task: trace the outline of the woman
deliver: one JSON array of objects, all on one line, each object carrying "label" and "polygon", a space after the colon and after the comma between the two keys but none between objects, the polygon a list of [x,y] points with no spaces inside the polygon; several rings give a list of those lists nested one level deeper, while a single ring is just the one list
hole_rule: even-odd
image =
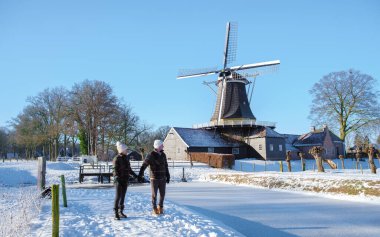
[{"label": "woman", "polygon": [[116,192],[114,204],[114,212],[116,220],[120,220],[120,217],[127,218],[127,216],[123,213],[124,207],[124,202],[129,180],[130,175],[137,177],[135,173],[131,168],[129,160],[127,156],[128,148],[125,144],[118,142],[116,144],[118,154],[113,160],[114,172],[114,181],[116,189]]}]

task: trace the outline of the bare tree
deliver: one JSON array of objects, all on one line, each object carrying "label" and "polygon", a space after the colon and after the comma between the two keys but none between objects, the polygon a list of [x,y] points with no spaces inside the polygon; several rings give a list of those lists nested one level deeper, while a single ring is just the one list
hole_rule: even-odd
[{"label": "bare tree", "polygon": [[[112,88],[104,82],[100,81],[92,81],[86,80],[79,84],[75,84],[72,89],[71,103],[72,115],[77,123],[80,131],[87,137],[86,141],[88,142],[88,149],[87,154],[97,155],[96,149],[98,144],[98,139],[100,128],[101,126],[105,126],[103,123],[106,117],[110,116],[114,113],[117,106],[117,98],[113,94]],[[80,142],[84,142],[83,137]]]},{"label": "bare tree", "polygon": [[313,101],[309,117],[314,120],[315,123],[323,123],[330,124],[333,128],[334,123],[339,125],[340,138],[344,140],[348,134],[366,126],[370,126],[379,122],[380,118],[379,104],[377,96],[378,92],[374,90],[376,82],[374,78],[366,74],[363,74],[358,71],[352,70],[347,71],[333,72],[323,77],[319,82],[315,83],[311,90],[309,91],[313,97]]},{"label": "bare tree", "polygon": [[40,120],[42,129],[41,133],[45,133],[47,137],[47,141],[49,145],[49,153],[53,161],[58,155],[58,153],[60,138],[66,125],[65,126],[64,122],[66,115],[68,96],[68,92],[65,88],[61,87],[50,89],[46,89],[40,93],[36,96],[27,98],[27,100],[31,105],[33,109],[35,118]]}]

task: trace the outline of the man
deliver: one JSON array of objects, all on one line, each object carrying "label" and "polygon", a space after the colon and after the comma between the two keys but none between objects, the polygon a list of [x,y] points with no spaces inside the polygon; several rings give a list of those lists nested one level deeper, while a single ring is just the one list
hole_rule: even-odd
[{"label": "man", "polygon": [[[139,173],[139,180],[141,183],[144,179],[144,172],[148,165],[150,168],[150,182],[151,186],[153,214],[163,214],[164,210],[163,209],[163,204],[165,196],[166,183],[170,183],[170,177],[167,160],[166,156],[163,150],[163,142],[160,140],[155,140],[153,145],[154,149],[151,153],[147,155],[146,159],[144,161]],[[157,193],[158,189],[160,194],[159,204],[157,207]]]},{"label": "man", "polygon": [[131,168],[129,158],[127,157],[127,153],[128,149],[126,145],[117,141],[116,145],[118,154],[113,160],[114,172],[114,179],[116,190],[114,205],[114,214],[116,220],[120,220],[120,217],[127,218],[127,216],[123,213],[125,196],[127,191],[128,183],[130,175],[137,177],[135,173]]}]

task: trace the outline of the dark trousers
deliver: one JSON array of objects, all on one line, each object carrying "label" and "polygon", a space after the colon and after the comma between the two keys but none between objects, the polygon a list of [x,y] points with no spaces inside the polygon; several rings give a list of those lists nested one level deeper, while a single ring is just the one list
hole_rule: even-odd
[{"label": "dark trousers", "polygon": [[114,208],[116,209],[121,208],[119,209],[124,209],[124,203],[126,192],[127,192],[128,182],[121,182],[120,181],[115,184],[116,190],[114,204]]},{"label": "dark trousers", "polygon": [[165,196],[166,184],[166,180],[164,179],[151,179],[151,188],[152,200],[152,204],[153,208],[156,208],[157,206],[157,194],[158,190],[160,194],[159,205],[161,207],[163,207],[163,204]]}]

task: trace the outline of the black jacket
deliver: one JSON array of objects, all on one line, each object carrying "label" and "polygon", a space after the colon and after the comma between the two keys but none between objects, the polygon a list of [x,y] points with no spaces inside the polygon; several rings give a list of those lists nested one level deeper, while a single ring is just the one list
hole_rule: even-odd
[{"label": "black jacket", "polygon": [[114,177],[118,177],[118,181],[125,181],[125,182],[129,180],[130,175],[133,175],[134,177],[138,177],[137,176],[133,170],[131,168],[129,157],[123,154],[119,154],[113,159],[114,173],[113,171]]},{"label": "black jacket", "polygon": [[165,154],[162,150],[161,154],[154,150],[149,154],[148,155],[144,161],[139,173],[139,176],[143,176],[144,172],[148,165],[149,167],[150,165],[150,178],[153,179],[170,179],[170,175],[169,173],[167,159]]}]

